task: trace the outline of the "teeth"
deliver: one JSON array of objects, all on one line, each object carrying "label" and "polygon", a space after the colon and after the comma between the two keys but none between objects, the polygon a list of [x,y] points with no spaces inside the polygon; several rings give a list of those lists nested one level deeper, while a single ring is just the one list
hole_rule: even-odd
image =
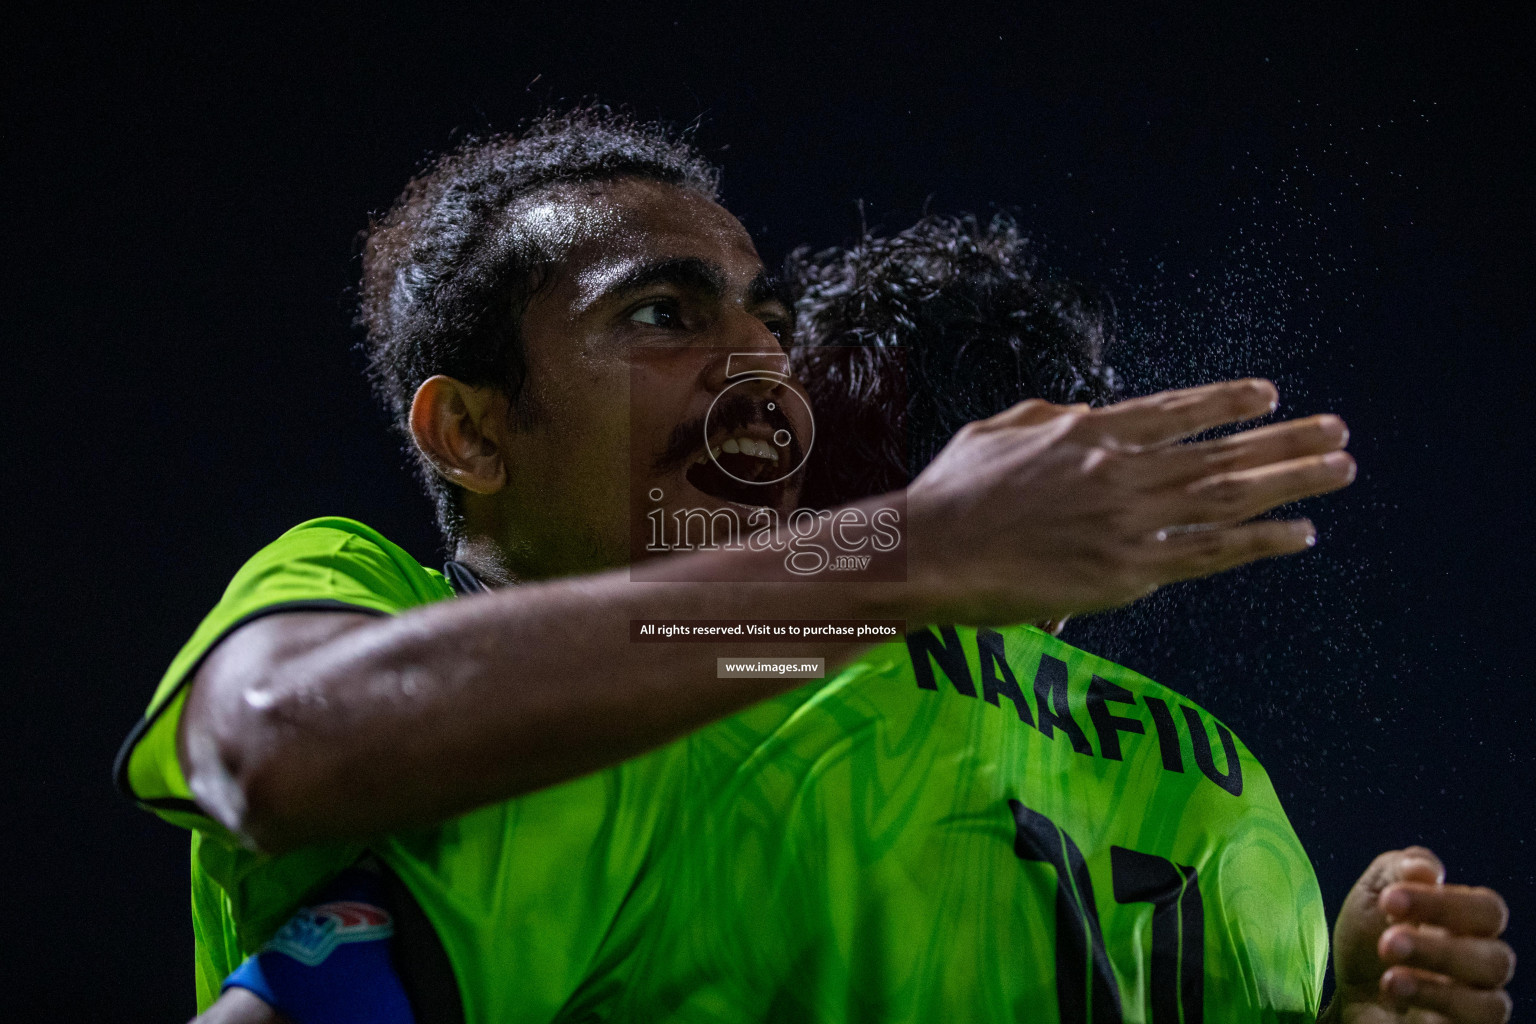
[{"label": "teeth", "polygon": [[709,450],[696,457],[695,463],[702,463],[711,458],[718,459],[722,453],[744,454],[777,464],[780,460],[780,454],[775,447],[763,441],[747,437],[733,437],[725,440],[720,444],[712,446]]}]

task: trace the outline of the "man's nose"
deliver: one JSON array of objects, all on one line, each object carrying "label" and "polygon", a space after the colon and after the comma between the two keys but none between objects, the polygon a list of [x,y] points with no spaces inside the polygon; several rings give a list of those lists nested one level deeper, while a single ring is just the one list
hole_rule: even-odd
[{"label": "man's nose", "polygon": [[730,325],[732,329],[721,332],[720,346],[714,349],[702,375],[703,382],[708,391],[719,392],[735,381],[751,381],[742,385],[755,391],[770,391],[790,377],[789,360],[778,339],[758,317],[745,315],[740,323]]}]

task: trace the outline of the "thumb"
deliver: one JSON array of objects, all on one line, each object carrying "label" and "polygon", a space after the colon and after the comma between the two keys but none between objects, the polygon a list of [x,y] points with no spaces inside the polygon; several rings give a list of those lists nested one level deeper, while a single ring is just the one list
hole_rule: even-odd
[{"label": "thumb", "polygon": [[1394,921],[1382,908],[1384,894],[1395,884],[1403,882],[1438,884],[1444,881],[1444,866],[1437,856],[1425,847],[1412,846],[1404,849],[1385,852],[1376,858],[1352,888],[1340,912],[1334,931],[1335,962],[1339,983],[1343,985],[1363,984],[1374,989],[1384,967],[1377,957],[1376,945],[1381,933]]}]

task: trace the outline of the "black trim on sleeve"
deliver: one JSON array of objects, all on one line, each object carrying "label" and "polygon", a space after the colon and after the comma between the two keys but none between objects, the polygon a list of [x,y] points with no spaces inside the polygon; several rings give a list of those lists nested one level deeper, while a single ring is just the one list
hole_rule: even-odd
[{"label": "black trim on sleeve", "polygon": [[481,580],[464,564],[455,560],[448,560],[444,565],[444,575],[448,580],[457,596],[467,596],[472,594],[488,592],[490,588]]},{"label": "black trim on sleeve", "polygon": [[147,807],[204,814],[194,801],[176,797],[143,799],[133,792],[128,777],[128,767],[132,752],[138,743],[187,685],[213,650],[237,629],[255,620],[279,613],[301,611],[328,611],[358,613],[387,618],[387,612],[334,599],[308,599],[282,602],[259,608],[241,617],[222,631],[185,672],[174,688],[152,713],[141,718],[120,747],[113,764],[113,781],[118,792],[127,798]]}]

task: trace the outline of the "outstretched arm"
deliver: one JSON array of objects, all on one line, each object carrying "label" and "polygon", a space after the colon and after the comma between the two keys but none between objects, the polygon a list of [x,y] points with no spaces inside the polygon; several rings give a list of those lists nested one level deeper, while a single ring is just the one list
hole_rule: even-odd
[{"label": "outstretched arm", "polygon": [[1343,423],[1330,415],[1273,425],[1213,441],[1179,445],[1181,438],[1272,411],[1277,395],[1266,381],[1237,381],[1140,398],[1095,410],[1031,401],[964,429],[906,492],[906,583],[739,582],[787,577],[779,553],[723,550],[685,555],[686,578],[727,584],[633,582],[626,571],[523,585],[381,619],[338,613],[291,613],[250,622],[223,641],[198,669],[179,726],[177,751],[199,806],[254,847],[273,852],[322,839],[363,837],[440,819],[609,766],[790,687],[795,680],[716,678],[716,657],[737,653],[827,656],[829,669],[856,651],[812,644],[631,644],[631,619],[891,619],[982,624],[1039,621],[1129,603],[1163,584],[1310,547],[1311,523],[1250,519],[1274,507],[1346,485],[1353,476]]}]

